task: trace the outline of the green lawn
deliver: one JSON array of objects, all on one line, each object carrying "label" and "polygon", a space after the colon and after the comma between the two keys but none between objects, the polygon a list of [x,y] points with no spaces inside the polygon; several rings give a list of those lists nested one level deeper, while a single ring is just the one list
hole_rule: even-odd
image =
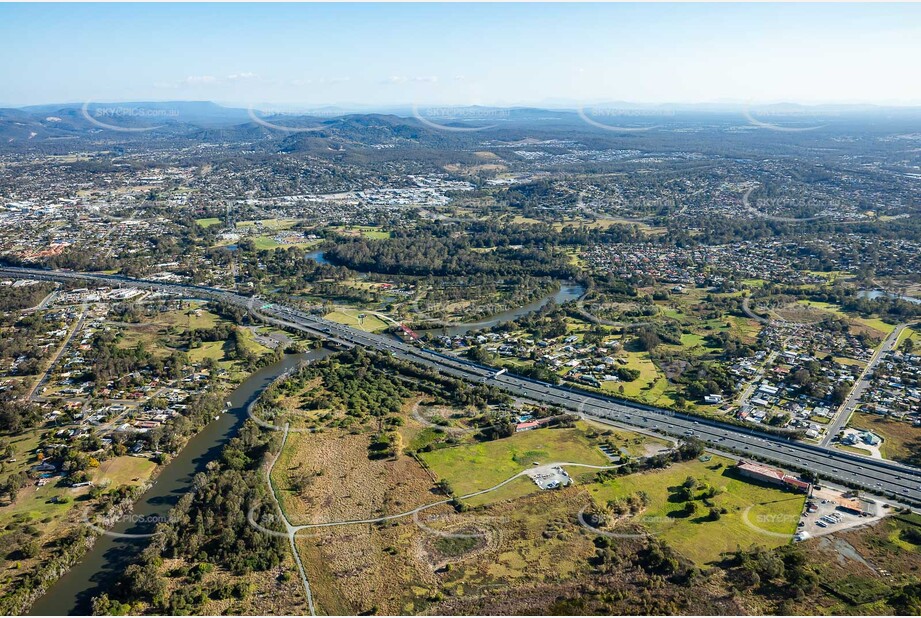
[{"label": "green lawn", "polygon": [[845,317],[860,325],[879,331],[885,335],[889,335],[896,327],[878,318],[865,318],[853,316],[842,311],[838,305],[819,301],[799,300],[798,303],[807,306],[834,314],[841,317]]},{"label": "green lawn", "polygon": [[113,488],[122,485],[135,485],[149,478],[157,466],[153,462],[143,457],[121,456],[101,462],[100,466],[94,471],[92,481],[97,484],[108,481]]},{"label": "green lawn", "polygon": [[863,362],[852,358],[836,356],[834,357],[834,361],[841,364],[853,366],[863,367],[866,365]]},{"label": "green lawn", "polygon": [[490,504],[494,504],[505,501],[517,499],[540,491],[536,485],[530,478],[522,477],[518,477],[506,485],[494,491],[467,499],[463,501],[467,505],[474,507]]},{"label": "green lawn", "polygon": [[687,348],[692,348],[705,345],[705,340],[704,336],[698,334],[690,333],[685,333],[681,335],[681,345]]},{"label": "green lawn", "polygon": [[165,312],[158,315],[152,322],[187,329],[200,329],[211,328],[215,326],[220,318],[215,314],[204,309],[200,308],[200,304],[196,304],[186,310]]},{"label": "green lawn", "polygon": [[[88,487],[74,488],[60,485],[60,477],[56,477],[48,484],[42,487],[36,487],[34,481],[19,492],[16,501],[11,505],[0,507],[0,527],[6,527],[15,520],[22,518],[34,522],[41,522],[46,524],[45,529],[47,533],[63,524],[65,515],[78,503],[75,499],[89,492]],[[63,498],[65,502],[56,502]]]},{"label": "green lawn", "polygon": [[[672,405],[673,401],[664,393],[668,387],[667,378],[650,359],[648,352],[629,352],[625,358],[627,362],[626,367],[640,371],[639,377],[635,380],[628,382],[621,381],[604,383],[602,389],[611,394],[645,402],[651,404]],[[619,390],[623,385],[623,393]]]},{"label": "green lawn", "polygon": [[318,241],[312,240],[305,240],[302,242],[278,242],[275,236],[265,235],[257,236],[252,238],[254,245],[257,250],[270,250],[278,248],[299,247],[308,248],[319,243]]},{"label": "green lawn", "polygon": [[[422,453],[420,456],[437,477],[449,481],[456,496],[464,495],[492,487],[539,462],[543,465],[555,462],[570,462],[597,465],[609,465],[609,461],[597,447],[595,442],[585,436],[585,423],[578,423],[576,428],[566,429],[541,429],[518,433],[508,438],[486,442],[469,444]],[[570,472],[574,476],[581,472],[574,467]]]},{"label": "green lawn", "polygon": [[240,341],[243,347],[249,352],[256,355],[262,355],[270,350],[257,342],[252,332],[249,329],[237,327],[240,334]]},{"label": "green lawn", "polygon": [[914,342],[916,350],[919,348],[919,344],[921,344],[921,330],[917,330],[911,327],[907,328],[903,329],[902,333],[901,333],[897,342],[897,346],[901,346],[903,342],[911,338]]},{"label": "green lawn", "polygon": [[[735,461],[715,456],[706,463],[695,460],[675,465],[663,470],[631,475],[593,484],[588,488],[596,502],[602,504],[643,491],[649,496],[649,506],[640,517],[650,532],[659,535],[677,550],[699,565],[719,559],[720,553],[734,550],[739,546],[746,548],[753,544],[772,547],[788,543],[796,529],[797,520],[804,506],[805,496],[743,480],[728,471]],[[717,521],[707,521],[707,508],[698,500],[698,513],[689,517],[682,517],[683,502],[670,501],[672,495],[668,488],[681,485],[689,475],[722,491],[713,500],[717,508],[726,508],[728,512]]]},{"label": "green lawn", "polygon": [[298,221],[297,219],[267,219],[263,220],[243,221],[237,223],[235,227],[242,228],[246,228],[254,226],[258,224],[265,228],[276,230],[288,229],[294,226]]},{"label": "green lawn", "polygon": [[825,302],[802,299],[797,301],[799,304],[828,312],[838,315],[845,315],[841,310],[839,306],[835,304]]},{"label": "green lawn", "polygon": [[888,335],[897,327],[878,318],[852,318],[857,322],[865,326],[882,332]]},{"label": "green lawn", "polygon": [[214,217],[206,218],[196,219],[196,224],[204,228],[206,228],[217,225],[221,223],[221,219]]},{"label": "green lawn", "polygon": [[357,328],[370,332],[379,332],[387,329],[388,325],[383,321],[371,313],[359,310],[347,309],[342,309],[332,312],[323,317],[326,319]]},{"label": "green lawn", "polygon": [[211,358],[218,362],[224,358],[224,341],[217,341],[215,342],[203,342],[197,347],[190,349],[187,354],[190,361],[194,363],[203,361],[206,358]]}]

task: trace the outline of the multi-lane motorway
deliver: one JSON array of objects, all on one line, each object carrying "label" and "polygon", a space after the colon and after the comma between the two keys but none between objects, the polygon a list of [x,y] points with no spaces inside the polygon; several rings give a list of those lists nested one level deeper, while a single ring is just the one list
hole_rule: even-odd
[{"label": "multi-lane motorway", "polygon": [[860,487],[872,494],[907,504],[921,505],[921,470],[890,462],[866,458],[749,429],[602,396],[505,373],[496,376],[496,370],[453,356],[438,353],[389,337],[367,333],[278,304],[266,304],[254,298],[214,288],[170,284],[103,275],[0,267],[0,276],[66,281],[81,280],[95,281],[111,286],[135,287],[222,301],[244,307],[270,321],[275,321],[343,345],[357,345],[389,353],[398,358],[424,365],[448,375],[475,383],[487,382],[516,396],[549,405],[557,405],[584,415],[651,432],[681,438],[696,437],[716,449],[773,462],[789,469],[813,472],[826,480]]}]

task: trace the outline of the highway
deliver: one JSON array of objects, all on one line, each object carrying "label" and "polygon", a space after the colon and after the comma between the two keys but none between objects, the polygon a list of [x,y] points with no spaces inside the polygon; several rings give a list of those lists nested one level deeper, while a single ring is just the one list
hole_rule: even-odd
[{"label": "highway", "polygon": [[0,267],[0,276],[65,281],[93,281],[110,286],[133,287],[226,302],[243,307],[269,321],[315,335],[343,346],[360,346],[391,354],[400,359],[421,364],[447,375],[473,383],[488,383],[516,396],[546,405],[556,405],[586,416],[673,437],[700,439],[714,449],[736,453],[741,457],[763,459],[790,470],[811,471],[827,481],[859,487],[868,493],[905,504],[921,505],[921,470],[888,461],[876,460],[801,442],[751,429],[586,392],[561,385],[554,385],[508,373],[496,375],[496,370],[461,358],[432,351],[385,336],[368,333],[281,305],[270,304],[228,291],[198,286],[170,284],[105,275]]}]

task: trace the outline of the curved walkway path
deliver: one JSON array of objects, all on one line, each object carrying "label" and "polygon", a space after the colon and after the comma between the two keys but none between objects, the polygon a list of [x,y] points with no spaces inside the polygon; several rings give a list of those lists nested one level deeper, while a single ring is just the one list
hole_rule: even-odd
[{"label": "curved walkway path", "polygon": [[744,297],[742,301],[741,306],[743,311],[748,317],[757,321],[764,324],[771,324],[772,320],[759,315],[754,312],[750,307],[750,297]]},{"label": "curved walkway path", "polygon": [[[289,435],[289,423],[284,426],[283,440],[278,452],[266,469],[266,480],[271,491],[271,496],[285,528],[284,533],[267,529],[258,524],[250,518],[250,523],[262,531],[271,534],[285,536],[288,540],[297,565],[312,616],[317,616],[309,584],[303,564],[296,545],[295,535],[301,530],[350,525],[379,523],[416,515],[425,510],[452,502],[455,498],[449,498],[420,506],[404,512],[373,518],[326,522],[311,524],[294,525],[288,520],[271,478],[271,474],[283,451]],[[493,492],[523,476],[527,476],[530,469],[525,469],[492,487],[460,496],[456,499],[467,499]],[[569,462],[553,462],[540,467],[568,466],[602,470],[617,469],[619,465],[602,466]]]},{"label": "curved walkway path", "polygon": [[[433,507],[450,503],[455,499],[450,498],[420,506],[404,512],[375,518],[352,520],[347,520],[290,526],[295,532],[303,529],[320,528],[347,525],[380,523],[413,515]],[[523,476],[527,476],[530,469],[525,469],[494,486],[486,489],[459,496],[458,500],[467,499],[486,494],[496,490]],[[601,466],[571,462],[553,462],[539,466],[542,468],[563,466],[588,468],[599,470],[619,469],[620,465]]]},{"label": "curved walkway path", "polygon": [[311,615],[316,617],[316,613],[310,588],[303,565],[296,546],[295,537],[298,528],[291,525],[282,507],[277,495],[274,484],[272,483],[271,474],[287,442],[289,431],[289,424],[286,423],[281,446],[266,471],[266,479],[271,491],[271,495],[285,527],[287,537],[295,559],[302,581]]},{"label": "curved walkway path", "polygon": [[576,300],[576,304],[575,311],[591,323],[620,328],[625,328],[649,326],[653,325],[653,322],[620,322],[607,320],[596,316],[585,310],[584,305],[585,300],[589,295],[588,291]]},{"label": "curved walkway path", "polygon": [[414,420],[427,427],[434,429],[439,429],[450,435],[462,435],[476,431],[478,431],[482,428],[468,429],[452,426],[440,425],[429,420],[423,416],[419,410],[421,400],[414,403],[411,414]]}]

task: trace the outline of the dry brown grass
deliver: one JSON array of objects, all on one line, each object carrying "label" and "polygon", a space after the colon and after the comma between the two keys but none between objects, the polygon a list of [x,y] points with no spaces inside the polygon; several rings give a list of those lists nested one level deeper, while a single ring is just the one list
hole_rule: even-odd
[{"label": "dry brown grass", "polygon": [[[283,453],[273,471],[272,477],[286,513],[293,524],[301,524],[371,518],[403,512],[445,498],[437,490],[431,477],[413,458],[403,455],[395,459],[369,460],[367,453],[372,434],[351,434],[341,430],[332,430],[315,434],[303,433],[291,434]],[[306,473],[311,476],[306,488],[300,492],[292,490],[293,480]]]},{"label": "dry brown grass", "polygon": [[776,310],[777,315],[787,321],[799,324],[810,324],[817,323],[829,317],[829,312],[795,303],[791,303]]},{"label": "dry brown grass", "polygon": [[[376,609],[379,614],[414,614],[424,609],[427,599],[438,591],[438,579],[420,552],[411,550],[424,533],[408,518],[380,528],[369,525],[345,526],[316,532],[309,530],[304,531],[305,538],[298,537],[298,545],[319,613],[356,614]],[[449,507],[438,507],[443,513],[450,511]]]},{"label": "dry brown grass", "polygon": [[[382,614],[438,613],[459,599],[475,600],[501,589],[504,594],[541,584],[556,586],[589,573],[590,567],[588,560],[594,553],[593,537],[572,521],[572,516],[589,501],[584,491],[574,488],[561,491],[545,492],[527,498],[461,513],[445,505],[424,511],[416,521],[408,517],[384,526],[354,525],[318,530],[304,530],[298,542],[319,611],[336,614],[365,612],[373,609]],[[431,530],[455,533],[479,533],[481,537],[452,550],[451,542]],[[452,599],[448,605],[443,605],[446,596]]]}]

